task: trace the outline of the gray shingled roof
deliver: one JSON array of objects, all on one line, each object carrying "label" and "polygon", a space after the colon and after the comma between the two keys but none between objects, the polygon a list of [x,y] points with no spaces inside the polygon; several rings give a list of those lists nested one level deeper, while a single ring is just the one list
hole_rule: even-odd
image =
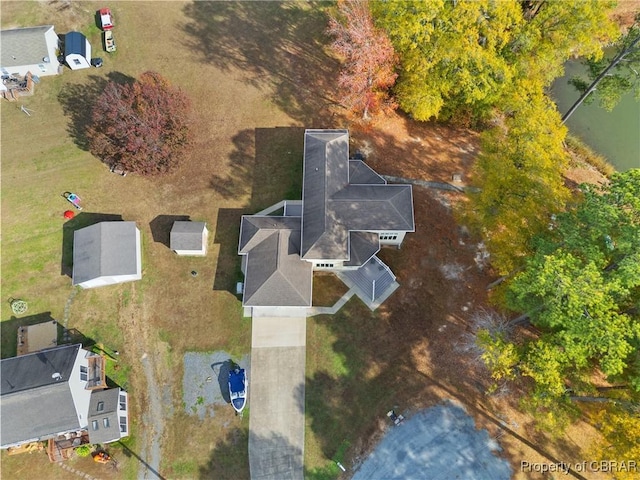
[{"label": "gray shingled roof", "polygon": [[285,229],[292,230],[300,230],[301,218],[292,216],[250,216],[244,215],[241,220],[241,227],[239,243],[239,254],[248,253],[253,247],[261,242],[275,230]]},{"label": "gray shingled roof", "polygon": [[138,251],[136,242],[137,236],[137,228],[135,222],[112,221],[114,222],[102,222],[74,231],[73,265],[73,284],[76,285],[103,276],[132,275],[137,273]]},{"label": "gray shingled roof", "polygon": [[[119,388],[113,388],[104,390],[91,392],[88,419],[88,427],[90,443],[95,444],[111,442],[120,438],[119,420],[118,418]],[[97,429],[93,429],[93,421],[97,420]],[[101,401],[102,410],[98,412],[98,407]],[[108,421],[106,427],[104,421],[105,417]]]},{"label": "gray shingled roof", "polygon": [[[378,180],[379,176],[372,171],[368,172],[360,165],[356,164],[352,167],[348,159],[349,138],[347,130],[306,130],[305,135],[303,193],[302,237],[301,251],[303,260],[349,260],[348,232],[352,230],[394,231],[414,231],[412,192],[410,185],[386,185]],[[350,170],[354,175],[354,181],[360,182],[369,178],[375,181],[375,185],[350,184]]]},{"label": "gray shingled roof", "polygon": [[374,255],[380,250],[379,238],[377,233],[355,231],[350,233],[349,245],[350,251],[350,260],[344,263],[345,266],[362,266]]},{"label": "gray shingled roof", "polygon": [[52,385],[60,382],[51,377],[53,373],[60,373],[63,382],[68,380],[81,345],[77,344],[60,347],[1,360],[0,394],[5,395],[48,385]]},{"label": "gray shingled roof", "polygon": [[243,306],[310,306],[312,290],[312,265],[300,259],[300,217],[264,217],[243,217],[241,229],[240,252],[248,254],[244,289]]},{"label": "gray shingled roof", "polygon": [[378,174],[365,163],[361,160],[353,160],[349,159],[349,183],[353,185],[360,184],[386,184],[386,180]]},{"label": "gray shingled roof", "polygon": [[170,233],[170,248],[173,250],[202,250],[203,246],[203,232],[206,227],[205,222],[177,221],[174,223]]},{"label": "gray shingled roof", "polygon": [[[52,436],[60,432],[80,428],[75,406],[68,381],[81,344],[66,346],[2,360],[0,364],[1,385],[0,408],[2,412],[0,429],[2,446],[27,440]],[[60,380],[56,380],[52,375],[60,373]]]},{"label": "gray shingled roof", "polygon": [[53,28],[52,24],[43,26],[3,30],[0,33],[0,43],[2,47],[0,51],[2,67],[12,67],[42,63],[44,58],[49,56],[45,35],[48,30]]}]

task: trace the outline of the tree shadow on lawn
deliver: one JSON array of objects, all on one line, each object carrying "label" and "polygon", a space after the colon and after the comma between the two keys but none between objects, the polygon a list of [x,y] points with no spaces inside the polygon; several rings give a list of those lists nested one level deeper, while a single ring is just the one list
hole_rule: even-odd
[{"label": "tree shadow on lawn", "polygon": [[134,78],[120,72],[110,72],[105,76],[89,75],[86,82],[81,84],[68,84],[64,85],[58,95],[58,100],[63,108],[64,114],[70,118],[69,124],[67,129],[70,136],[74,141],[78,147],[85,151],[89,151],[89,141],[86,133],[88,127],[91,123],[92,110],[98,97],[103,93],[107,83],[112,82],[123,85],[134,83]]},{"label": "tree shadow on lawn", "polygon": [[302,176],[304,133],[305,129],[300,127],[277,127],[269,128],[244,129],[233,137],[234,148],[229,157],[230,163],[229,174],[225,177],[214,174],[209,185],[224,198],[231,199],[245,195],[250,191],[250,200],[247,209],[250,213],[259,211],[285,199],[300,200],[302,191]]},{"label": "tree shadow on lawn", "polygon": [[74,233],[79,229],[105,221],[123,221],[122,215],[116,214],[90,213],[83,211],[71,219],[64,223],[63,228],[62,253],[61,258],[61,275],[72,277],[73,267],[73,253]]},{"label": "tree shadow on lawn", "polygon": [[240,267],[240,258],[238,254],[239,229],[242,215],[247,212],[243,209],[232,209],[222,208],[218,210],[217,222],[215,232],[214,243],[219,245],[219,250],[215,276],[212,290],[227,291],[235,295],[235,286],[237,282],[242,280],[242,273]]},{"label": "tree shadow on lawn", "polygon": [[305,124],[319,126],[331,120],[328,110],[334,102],[330,97],[337,80],[338,62],[325,54],[323,48],[329,41],[324,33],[329,20],[324,12],[327,2],[204,2],[195,1],[184,6],[184,13],[190,20],[183,28],[188,35],[184,41],[186,49],[200,53],[204,61],[224,71],[236,69],[244,73],[245,82],[262,90],[267,84],[270,88],[270,97],[272,102],[293,118]]},{"label": "tree shadow on lawn", "polygon": [[213,290],[226,290],[235,295],[235,284],[242,279],[238,249],[240,223],[242,214],[251,214],[264,209],[284,199],[301,199],[302,187],[302,161],[304,138],[304,129],[299,127],[275,127],[242,130],[233,138],[235,149],[230,156],[231,166],[227,178],[214,174],[209,185],[225,198],[231,199],[246,194],[249,189],[251,193],[249,203],[246,208],[220,208],[218,213],[214,242],[220,246]]},{"label": "tree shadow on lawn", "polygon": [[[292,465],[302,454],[301,450],[279,434],[273,434],[268,437],[252,434],[244,429],[237,428],[228,432],[226,439],[218,441],[212,451],[206,464],[200,467],[198,478],[202,480],[216,479],[225,480],[250,479],[250,460],[247,445],[254,450],[254,469],[261,470],[264,476],[270,478],[298,478],[291,472],[296,471],[304,474],[304,478],[310,478],[307,471],[302,464]],[[255,455],[258,451],[264,453],[261,455]],[[264,462],[258,462],[261,457]]]}]

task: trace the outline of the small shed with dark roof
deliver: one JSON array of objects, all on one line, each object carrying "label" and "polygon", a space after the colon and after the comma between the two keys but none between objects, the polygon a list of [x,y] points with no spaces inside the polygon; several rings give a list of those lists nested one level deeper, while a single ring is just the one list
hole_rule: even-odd
[{"label": "small shed with dark roof", "polygon": [[73,70],[88,68],[91,66],[91,46],[89,42],[83,34],[79,32],[68,32],[64,38],[64,51],[65,61],[69,67]]},{"label": "small shed with dark roof", "polygon": [[205,222],[175,221],[170,234],[170,248],[180,255],[202,256],[206,255],[208,239],[208,232]]},{"label": "small shed with dark roof", "polygon": [[73,267],[73,272],[72,276],[73,284],[85,288],[91,288],[138,280],[142,279],[141,260],[141,236],[135,222],[113,221],[108,221],[95,224],[81,229],[74,232]]}]

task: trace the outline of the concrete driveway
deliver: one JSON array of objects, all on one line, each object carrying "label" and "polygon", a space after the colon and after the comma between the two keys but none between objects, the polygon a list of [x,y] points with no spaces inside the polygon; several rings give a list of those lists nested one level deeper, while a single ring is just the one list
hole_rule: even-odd
[{"label": "concrete driveway", "polygon": [[511,466],[506,460],[497,456],[492,452],[501,450],[496,441],[489,436],[487,430],[476,430],[474,419],[465,412],[459,405],[449,402],[420,412],[390,430],[373,452],[363,463],[354,475],[352,480],[411,480],[415,479],[442,480],[507,480],[511,478]]},{"label": "concrete driveway", "polygon": [[252,345],[251,362],[252,378],[250,378],[249,393],[250,420],[249,425],[249,457],[251,478],[255,480],[302,480],[303,474],[304,430],[305,426],[304,411],[305,368],[306,350],[306,317],[284,317],[254,316],[252,322]]}]

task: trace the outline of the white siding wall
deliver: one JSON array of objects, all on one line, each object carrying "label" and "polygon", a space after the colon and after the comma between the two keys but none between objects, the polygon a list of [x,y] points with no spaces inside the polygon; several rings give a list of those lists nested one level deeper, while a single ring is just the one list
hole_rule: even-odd
[{"label": "white siding wall", "polygon": [[73,70],[83,69],[86,68],[90,68],[90,63],[86,58],[81,55],[77,54],[68,54],[65,59],[68,66]]},{"label": "white siding wall", "polygon": [[88,416],[91,391],[85,388],[88,381],[81,380],[80,366],[85,366],[88,370],[88,361],[86,357],[87,351],[81,348],[78,352],[71,374],[71,378],[68,379],[68,381],[78,418],[79,426],[81,428],[86,428],[88,424]]},{"label": "white siding wall", "polygon": [[[118,411],[118,421],[119,425],[120,439],[129,435],[129,421],[128,408],[129,404],[128,395],[124,390],[120,390],[119,394]],[[125,429],[124,432],[122,426],[123,424],[122,419],[125,419]],[[122,401],[123,396],[125,401],[123,403]]]},{"label": "white siding wall", "polygon": [[381,245],[401,245],[405,237],[406,232],[384,231],[386,232],[379,232],[379,240]]}]

